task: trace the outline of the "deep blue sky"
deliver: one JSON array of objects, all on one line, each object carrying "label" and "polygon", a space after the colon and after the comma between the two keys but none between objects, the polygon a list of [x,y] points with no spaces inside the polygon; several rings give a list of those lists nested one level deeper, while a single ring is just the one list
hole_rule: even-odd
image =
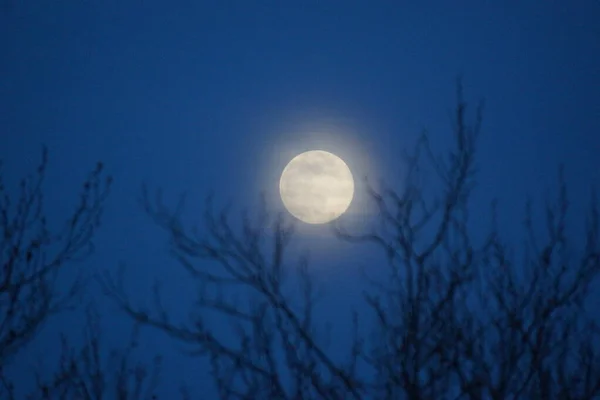
[{"label": "deep blue sky", "polygon": [[[45,200],[52,220],[60,221],[72,205],[80,183],[96,160],[102,160],[115,180],[104,223],[97,239],[97,252],[85,267],[114,269],[120,261],[127,263],[131,277],[142,277],[133,287],[143,298],[148,283],[177,269],[166,253],[166,236],[147,219],[136,202],[143,181],[174,196],[185,190],[199,204],[210,191],[241,206],[253,203],[263,191],[277,208],[278,174],[293,155],[318,147],[336,153],[347,161],[355,176],[398,181],[402,166],[399,153],[412,145],[423,127],[429,130],[432,143],[442,152],[450,142],[449,113],[454,103],[455,77],[463,75],[466,98],[474,104],[484,97],[486,106],[479,157],[480,183],[474,214],[484,216],[488,201],[497,196],[506,227],[520,222],[526,194],[536,199],[555,183],[558,163],[564,162],[575,210],[583,206],[592,186],[600,186],[600,4],[597,0],[561,1],[318,1],[64,1],[17,1],[0,16],[0,158],[5,160],[10,179],[34,170],[44,142],[51,150]],[[344,281],[352,264],[369,263],[370,256],[357,251],[351,259],[321,248],[312,266],[338,281]],[[38,347],[43,348],[55,330],[69,330],[65,316],[50,326]],[[108,314],[112,335],[118,339],[128,324]],[[360,192],[349,213],[361,215],[363,196]],[[339,285],[337,297],[358,296],[357,292]],[[176,348],[152,336],[161,351],[173,352]],[[188,305],[192,298],[172,298],[174,304]],[[302,233],[308,238],[322,234],[313,228]]]}]

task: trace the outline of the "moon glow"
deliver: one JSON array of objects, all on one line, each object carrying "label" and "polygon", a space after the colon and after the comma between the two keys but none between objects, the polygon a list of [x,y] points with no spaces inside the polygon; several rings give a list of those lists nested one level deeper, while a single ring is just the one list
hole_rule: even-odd
[{"label": "moon glow", "polygon": [[354,192],[354,182],[350,169],[343,160],[331,153],[319,150],[315,150],[302,153],[292,159],[283,170],[280,180],[280,194],[285,207],[293,216],[306,223],[313,224],[323,224],[336,219],[347,210],[353,198]]}]

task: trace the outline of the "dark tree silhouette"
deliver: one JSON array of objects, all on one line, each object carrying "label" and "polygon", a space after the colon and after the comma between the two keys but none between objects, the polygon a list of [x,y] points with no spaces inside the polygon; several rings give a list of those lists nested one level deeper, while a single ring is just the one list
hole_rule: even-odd
[{"label": "dark tree silhouette", "polygon": [[11,196],[4,184],[2,164],[0,163],[0,359],[0,398],[3,392],[10,392],[12,385],[7,381],[3,372],[13,356],[29,343],[49,317],[74,305],[81,288],[81,281],[75,278],[68,287],[63,283],[56,285],[66,264],[85,259],[93,250],[92,239],[100,220],[103,205],[109,191],[110,179],[104,176],[102,164],[98,164],[84,182],[80,199],[73,212],[61,229],[52,232],[47,225],[43,204],[43,193],[42,189],[47,163],[47,151],[44,147],[42,160],[35,174],[20,181],[18,196]]},{"label": "dark tree silhouette", "polygon": [[[190,307],[195,311],[185,322],[174,321],[162,304],[159,290],[155,290],[155,308],[150,311],[134,304],[119,278],[108,274],[101,279],[107,294],[136,322],[160,329],[176,340],[191,345],[198,355],[208,357],[219,396],[224,399],[541,399],[590,399],[600,395],[599,332],[596,322],[588,313],[585,302],[600,269],[600,245],[597,201],[593,197],[583,244],[570,239],[566,233],[568,204],[564,179],[560,176],[560,189],[557,201],[546,206],[546,235],[540,235],[528,208],[521,253],[502,241],[494,223],[496,212],[493,205],[489,233],[475,237],[469,230],[469,200],[475,185],[475,160],[477,139],[481,128],[481,106],[472,125],[466,122],[466,107],[459,85],[458,100],[453,123],[454,146],[444,158],[435,156],[425,134],[407,159],[408,171],[402,191],[370,188],[370,194],[379,212],[372,227],[363,232],[350,232],[339,224],[332,224],[338,238],[358,244],[374,243],[386,253],[388,274],[383,281],[369,278],[364,299],[373,315],[354,315],[354,339],[343,362],[330,356],[322,336],[324,322],[313,319],[316,293],[305,259],[291,260],[286,254],[295,229],[281,216],[271,217],[264,205],[255,221],[244,214],[239,229],[228,217],[227,209],[215,212],[208,203],[203,233],[185,226],[178,206],[175,212],[144,190],[142,203],[150,216],[169,233],[173,256],[197,284],[199,297]],[[209,319],[217,315],[232,322],[234,336],[212,331]],[[440,182],[428,189],[421,181],[423,168],[428,166]],[[359,324],[374,327],[370,335],[360,335]],[[438,189],[438,195],[430,195],[432,189]]]},{"label": "dark tree silhouette", "polygon": [[161,357],[154,357],[153,365],[149,366],[134,361],[135,351],[138,345],[138,330],[134,328],[129,343],[122,349],[114,349],[110,352],[106,352],[106,346],[102,341],[101,321],[95,308],[91,305],[86,311],[86,322],[83,333],[84,345],[79,349],[75,349],[66,335],[61,337],[61,346],[62,350],[58,365],[52,377],[44,379],[38,373],[37,388],[28,396],[29,400],[69,399],[94,400],[113,399],[122,400],[149,400],[156,399],[156,388],[159,382]]},{"label": "dark tree silhouette", "polygon": [[[567,189],[561,172],[559,176],[560,189],[558,199],[546,205],[546,238],[540,238],[540,230],[534,227],[531,206],[527,207],[522,252],[516,252],[500,238],[495,224],[496,206],[492,207],[493,224],[487,236],[477,244],[468,230],[469,195],[474,187],[474,157],[481,124],[481,108],[474,124],[469,126],[465,122],[465,105],[459,85],[458,100],[454,123],[455,148],[446,159],[435,157],[424,135],[410,159],[403,193],[390,190],[370,193],[379,208],[379,226],[365,234],[350,234],[338,228],[339,235],[346,240],[375,243],[387,254],[390,273],[385,282],[373,282],[375,290],[365,298],[377,316],[374,340],[366,358],[376,373],[374,392],[376,398],[440,399],[444,398],[495,399],[537,398],[590,399],[600,395],[600,359],[597,321],[587,315],[585,305],[588,293],[600,270],[600,243],[596,197],[592,198],[583,245],[567,238]],[[418,171],[422,154],[439,179],[442,194],[428,203],[420,185]]]},{"label": "dark tree silhouette", "polygon": [[[314,293],[304,260],[289,269],[284,263],[284,253],[293,229],[279,218],[274,221],[273,236],[274,246],[270,255],[265,253],[266,239],[264,231],[269,225],[269,218],[264,211],[256,224],[244,217],[242,236],[237,235],[231,228],[224,212],[215,218],[209,211],[207,218],[210,235],[206,240],[196,241],[185,234],[181,225],[165,210],[158,200],[158,209],[146,202],[147,209],[159,223],[172,229],[175,256],[199,283],[198,311],[188,324],[172,322],[162,304],[159,291],[155,291],[156,314],[152,315],[131,305],[119,280],[106,276],[103,280],[104,288],[136,321],[159,328],[180,340],[196,347],[197,353],[209,357],[220,397],[267,398],[327,398],[333,396],[349,396],[360,397],[356,382],[347,368],[335,364],[318,344],[314,324],[311,318],[314,301]],[[212,331],[202,314],[202,310],[212,310],[232,318],[240,341],[231,342]],[[286,293],[286,281],[295,273],[302,286],[302,304],[292,304]],[[216,261],[219,269],[204,270],[192,264],[192,258],[202,258]],[[249,294],[243,303],[229,296],[233,292]]]}]

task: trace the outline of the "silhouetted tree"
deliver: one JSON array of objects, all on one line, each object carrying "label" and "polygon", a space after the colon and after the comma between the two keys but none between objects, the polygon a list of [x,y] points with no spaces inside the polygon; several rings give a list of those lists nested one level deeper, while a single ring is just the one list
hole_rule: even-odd
[{"label": "silhouetted tree", "polygon": [[[197,354],[209,358],[219,396],[224,399],[532,399],[591,399],[600,394],[599,332],[595,320],[588,315],[584,302],[600,270],[600,239],[596,198],[592,201],[583,248],[566,234],[567,207],[566,186],[561,174],[558,200],[546,207],[547,235],[542,239],[533,225],[532,211],[527,212],[522,255],[501,240],[493,219],[488,234],[474,236],[469,230],[469,200],[475,184],[475,160],[477,139],[481,128],[481,106],[472,124],[466,123],[466,107],[459,85],[458,100],[453,123],[454,145],[445,158],[435,156],[425,134],[407,159],[408,171],[401,190],[369,189],[379,212],[372,227],[363,232],[350,232],[339,224],[333,224],[338,238],[357,243],[375,243],[387,256],[388,275],[382,280],[369,279],[364,298],[374,316],[360,315],[360,323],[374,327],[370,335],[359,334],[359,315],[354,318],[353,342],[343,363],[330,355],[322,337],[324,322],[313,319],[316,293],[305,259],[292,260],[286,255],[295,229],[281,216],[271,218],[264,205],[255,221],[244,214],[238,230],[228,217],[228,210],[214,212],[209,201],[205,218],[205,233],[184,226],[178,206],[175,212],[144,190],[143,203],[148,214],[170,234],[171,249],[177,261],[197,284],[199,296],[188,321],[176,323],[162,305],[160,291],[155,290],[155,308],[150,311],[134,304],[119,278],[108,274],[101,280],[107,293],[138,323],[155,327],[181,342],[194,346]],[[437,195],[431,195],[420,179],[424,161],[440,181]],[[209,319],[218,314],[232,322],[234,337],[212,330]]]},{"label": "silhouetted tree", "polygon": [[31,341],[49,317],[74,305],[81,288],[81,281],[75,278],[70,283],[63,279],[61,273],[67,264],[84,259],[93,251],[92,239],[100,220],[103,205],[109,191],[110,179],[104,176],[102,164],[98,164],[84,182],[80,199],[73,212],[62,228],[54,231],[48,227],[43,206],[43,185],[47,162],[47,151],[44,147],[42,160],[35,175],[21,180],[18,195],[10,195],[3,178],[4,171],[0,161],[0,376],[1,380],[0,397],[12,390],[3,372],[12,357]]},{"label": "silhouetted tree", "polygon": [[[197,354],[206,355],[210,360],[215,380],[221,397],[240,396],[244,398],[327,398],[331,396],[359,396],[359,389],[351,371],[334,363],[319,345],[314,324],[311,317],[314,301],[313,288],[303,260],[294,266],[284,265],[285,249],[292,235],[292,228],[279,217],[275,222],[272,254],[265,254],[266,238],[263,230],[270,225],[266,212],[262,213],[257,224],[244,217],[243,235],[239,236],[231,229],[225,213],[216,218],[210,213],[206,214],[211,237],[204,241],[196,241],[185,234],[178,221],[171,218],[161,204],[155,209],[146,201],[148,209],[160,224],[172,228],[175,256],[199,283],[198,309],[188,323],[178,324],[172,321],[162,304],[159,291],[155,291],[156,314],[152,315],[130,304],[119,281],[106,276],[103,282],[108,292],[135,320],[161,329],[178,339],[196,347]],[[240,340],[232,343],[213,331],[203,315],[203,310],[212,310],[232,318]],[[302,303],[297,305],[292,303],[286,292],[288,278],[293,274],[302,286]],[[191,258],[204,258],[215,260],[220,268],[202,269],[192,264]],[[236,293],[249,295],[241,302],[235,300]]]},{"label": "silhouetted tree", "polygon": [[[476,243],[468,230],[469,195],[474,186],[474,157],[482,116],[479,109],[475,124],[468,126],[465,122],[465,104],[459,89],[454,125],[455,148],[446,159],[434,157],[426,137],[422,137],[408,163],[409,167],[402,193],[388,190],[370,192],[379,209],[379,224],[372,231],[352,235],[338,228],[339,235],[346,240],[375,243],[388,255],[389,275],[384,281],[374,282],[374,289],[365,299],[376,313],[375,336],[366,358],[376,372],[373,391],[376,398],[438,399],[446,398],[491,399],[541,398],[591,399],[600,394],[600,358],[597,322],[586,313],[585,304],[589,290],[600,270],[600,247],[597,201],[593,196],[583,243],[566,236],[568,206],[566,185],[561,171],[558,199],[546,205],[546,238],[534,227],[531,207],[527,206],[522,251],[517,253],[501,239],[495,224],[496,214],[495,203],[492,208],[493,223],[489,233]],[[421,157],[425,157],[440,181],[441,193],[437,199],[427,201],[420,184],[418,170]]]},{"label": "silhouetted tree", "polygon": [[31,400],[48,400],[52,399],[77,400],[105,400],[109,399],[126,400],[149,400],[156,399],[156,388],[159,381],[161,358],[155,357],[152,366],[144,365],[142,361],[134,362],[135,351],[138,346],[138,330],[134,328],[129,343],[122,349],[107,350],[106,344],[102,342],[102,336],[101,321],[95,308],[91,306],[86,310],[86,321],[83,332],[84,344],[78,349],[73,345],[66,335],[62,335],[61,342],[62,351],[57,367],[50,378],[42,378],[43,373],[38,374],[36,389],[27,398]]}]

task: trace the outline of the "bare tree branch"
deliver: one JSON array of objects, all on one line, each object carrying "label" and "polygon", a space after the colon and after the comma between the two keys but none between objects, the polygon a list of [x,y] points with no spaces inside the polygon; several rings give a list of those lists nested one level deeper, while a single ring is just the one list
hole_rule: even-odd
[{"label": "bare tree branch", "polygon": [[0,366],[6,365],[8,359],[30,342],[48,317],[73,305],[81,287],[81,280],[77,278],[72,285],[60,291],[56,284],[63,268],[68,263],[85,259],[93,250],[93,236],[99,224],[103,205],[107,197],[111,180],[103,175],[103,166],[100,162],[83,183],[79,203],[61,230],[53,232],[48,228],[44,212],[42,187],[47,164],[47,151],[44,147],[42,160],[35,175],[22,180],[19,187],[20,191],[19,196],[11,196],[4,185],[2,165],[0,162],[0,342]]},{"label": "bare tree branch", "polygon": [[161,361],[161,357],[155,357],[151,367],[144,366],[141,362],[133,362],[133,354],[138,345],[138,330],[134,329],[129,343],[123,350],[112,350],[109,354],[105,349],[101,339],[100,319],[94,307],[90,305],[86,312],[87,318],[83,334],[85,341],[81,349],[77,351],[70,345],[67,337],[63,335],[61,343],[62,351],[58,365],[52,377],[44,380],[39,373],[37,387],[29,396],[29,400],[64,399],[100,400],[105,399],[132,400],[151,400],[157,398],[155,393],[159,379]]}]

